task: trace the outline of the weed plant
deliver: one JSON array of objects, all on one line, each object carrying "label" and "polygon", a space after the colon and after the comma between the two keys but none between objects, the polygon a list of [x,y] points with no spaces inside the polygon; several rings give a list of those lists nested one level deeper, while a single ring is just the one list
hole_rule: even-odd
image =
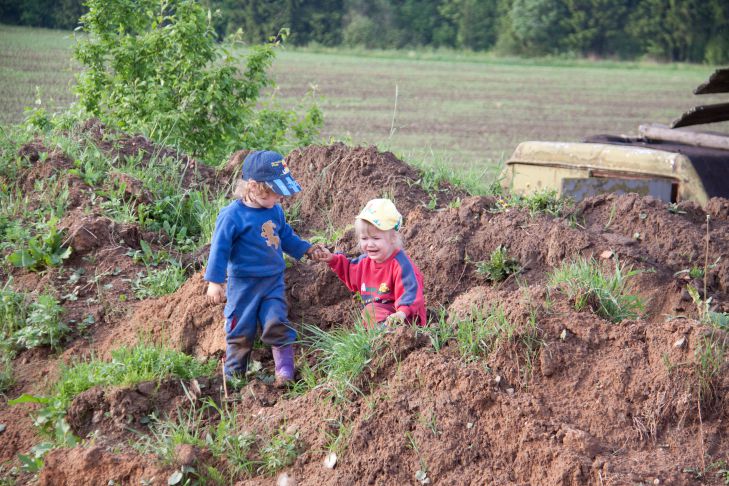
[{"label": "weed plant", "polygon": [[35,301],[31,301],[31,296],[12,290],[12,277],[0,288],[0,392],[9,388],[13,382],[12,362],[17,350],[46,345],[57,348],[63,338],[70,330],[66,324],[61,321],[62,308],[53,296],[45,294],[39,295]]},{"label": "weed plant", "polygon": [[317,352],[319,359],[314,368],[317,373],[322,376],[333,395],[338,400],[345,400],[350,392],[360,393],[355,381],[363,372],[381,346],[382,336],[385,330],[379,326],[367,327],[361,320],[357,320],[351,329],[344,328],[334,329],[328,332],[312,325],[304,325],[303,329],[306,336],[302,341]]},{"label": "weed plant", "polygon": [[456,331],[453,325],[448,320],[448,315],[446,309],[441,306],[438,311],[438,319],[429,321],[427,326],[416,326],[416,334],[424,334],[428,336],[435,352],[440,352],[448,342],[455,338]]},{"label": "weed plant", "polygon": [[476,263],[476,272],[481,275],[485,276],[489,281],[499,282],[504,280],[510,275],[519,273],[520,269],[519,261],[508,256],[507,248],[501,244],[491,253],[488,261],[481,261]]},{"label": "weed plant", "polygon": [[252,476],[259,464],[251,458],[252,448],[256,440],[255,434],[239,431],[237,408],[233,406],[220,406],[210,399],[204,399],[199,405],[194,402],[186,413],[179,407],[174,418],[161,419],[153,415],[151,416],[150,435],[140,434],[138,440],[132,442],[131,447],[144,454],[156,454],[167,464],[174,464],[176,450],[179,446],[187,444],[207,449],[216,460],[224,460],[225,468],[222,472],[224,480],[221,484],[230,483],[242,476]]},{"label": "weed plant", "polygon": [[314,389],[318,384],[318,379],[315,370],[309,365],[307,361],[303,361],[297,368],[298,368],[300,379],[289,386],[287,393],[287,398],[292,398],[303,395],[309,391]]},{"label": "weed plant", "polygon": [[341,239],[347,231],[353,228],[353,225],[348,225],[343,228],[337,229],[332,225],[331,221],[328,221],[326,230],[313,232],[309,240],[313,245],[319,243],[327,246],[331,246]]},{"label": "weed plant", "polygon": [[510,343],[515,344],[519,347],[517,362],[520,372],[520,376],[524,385],[530,381],[534,365],[540,351],[545,344],[540,336],[536,320],[536,313],[532,312],[527,320],[521,325],[508,319],[502,307],[497,305],[473,309],[469,316],[451,323],[455,329],[455,341],[461,357],[467,362],[473,362],[486,359],[494,352]]},{"label": "weed plant", "polygon": [[60,266],[71,254],[71,247],[63,248],[63,238],[57,227],[58,222],[56,218],[52,217],[48,222],[38,225],[36,235],[29,238],[22,244],[21,248],[13,252],[7,256],[7,261],[17,267],[27,268],[32,271],[39,271],[51,266]]},{"label": "weed plant", "polygon": [[136,297],[141,300],[148,298],[154,298],[173,293],[181,287],[186,281],[186,273],[184,268],[175,262],[164,268],[158,269],[147,269],[147,273],[141,272],[136,279],[132,281],[132,288]]},{"label": "weed plant", "polygon": [[712,332],[710,335],[702,337],[695,349],[694,358],[694,371],[696,378],[697,391],[700,403],[704,404],[715,398],[715,392],[714,385],[715,381],[722,371],[725,362],[726,350],[726,345],[723,339]]},{"label": "weed plant", "polygon": [[336,429],[336,433],[325,431],[327,438],[326,451],[333,452],[340,456],[346,451],[354,426],[352,422],[347,424],[341,420],[335,420],[334,423]]},{"label": "weed plant", "polygon": [[31,304],[24,326],[15,332],[14,339],[18,346],[24,348],[31,348],[41,346],[48,345],[55,349],[58,348],[63,337],[70,332],[69,327],[61,320],[61,316],[63,309],[58,301],[51,295],[44,294],[39,296],[36,301]]},{"label": "weed plant", "polygon": [[142,163],[141,156],[127,156],[118,170],[141,181],[144,188],[152,194],[153,202],[135,205],[124,199],[124,187],[115,187],[100,193],[108,199],[102,206],[109,209],[110,217],[121,222],[138,222],[144,230],[163,231],[172,239],[175,246],[182,251],[191,251],[208,242],[211,237],[218,212],[228,201],[224,194],[212,195],[205,186],[201,190],[187,189],[183,186],[183,180],[190,164],[187,160],[167,156],[157,157],[153,154],[147,162]]},{"label": "weed plant", "polygon": [[302,200],[298,199],[287,205],[284,209],[284,212],[287,223],[294,227],[295,227],[304,220],[301,219],[301,212]]},{"label": "weed plant", "polygon": [[257,469],[258,474],[272,475],[281,469],[292,464],[297,456],[297,451],[296,446],[297,436],[286,432],[282,426],[278,431],[270,440],[269,442],[260,449],[260,464]]},{"label": "weed plant", "polygon": [[566,295],[574,304],[575,310],[581,311],[588,307],[601,317],[614,323],[618,323],[625,319],[636,319],[644,309],[644,302],[639,296],[631,294],[631,279],[643,272],[622,264],[616,260],[614,272],[610,276],[605,273],[598,262],[594,259],[578,258],[553,270],[549,277],[549,287],[557,289]]},{"label": "weed plant", "polygon": [[567,198],[559,198],[555,190],[546,190],[536,191],[534,193],[522,196],[520,195],[512,195],[500,198],[497,202],[496,211],[503,211],[510,208],[527,209],[532,217],[538,214],[546,214],[554,217],[558,217],[564,214],[566,209],[572,202]]},{"label": "weed plant", "polygon": [[27,316],[27,304],[25,294],[13,290],[12,285],[13,280],[11,276],[6,282],[0,290],[0,342],[7,342],[12,340],[14,334],[24,326]]},{"label": "weed plant", "polygon": [[155,454],[161,458],[165,464],[174,464],[176,449],[182,445],[191,445],[206,449],[216,461],[224,465],[222,470],[208,467],[206,471],[187,471],[190,476],[195,476],[201,480],[211,480],[217,484],[231,484],[242,477],[252,477],[255,473],[271,475],[294,462],[297,455],[296,445],[297,437],[280,429],[256,450],[257,437],[255,433],[241,432],[238,423],[238,413],[235,405],[218,405],[212,399],[206,398],[199,404],[194,401],[186,412],[179,407],[175,416],[164,419],[151,415],[150,435],[140,434],[139,439],[129,444],[136,450],[144,454]]}]

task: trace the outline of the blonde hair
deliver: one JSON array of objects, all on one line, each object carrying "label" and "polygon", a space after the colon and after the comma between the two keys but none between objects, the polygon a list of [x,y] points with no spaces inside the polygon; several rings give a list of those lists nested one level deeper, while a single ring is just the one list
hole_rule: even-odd
[{"label": "blonde hair", "polygon": [[246,200],[251,193],[258,193],[259,196],[263,191],[264,195],[275,192],[265,183],[256,181],[239,179],[234,189],[233,194],[237,199]]},{"label": "blonde hair", "polygon": [[354,223],[355,233],[358,239],[363,234],[370,236],[374,232],[385,235],[392,241],[394,242],[396,248],[399,249],[403,248],[404,243],[401,235],[398,230],[393,229],[387,230],[381,230],[377,228],[371,223],[365,220],[358,218],[356,218]]}]

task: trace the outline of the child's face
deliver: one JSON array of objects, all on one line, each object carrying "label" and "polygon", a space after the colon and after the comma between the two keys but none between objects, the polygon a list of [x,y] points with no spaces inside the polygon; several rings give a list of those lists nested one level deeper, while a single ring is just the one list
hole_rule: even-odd
[{"label": "child's face", "polygon": [[371,259],[378,263],[381,263],[391,256],[397,248],[395,231],[384,231],[380,230],[368,224],[363,227],[359,233],[359,239],[360,249]]}]

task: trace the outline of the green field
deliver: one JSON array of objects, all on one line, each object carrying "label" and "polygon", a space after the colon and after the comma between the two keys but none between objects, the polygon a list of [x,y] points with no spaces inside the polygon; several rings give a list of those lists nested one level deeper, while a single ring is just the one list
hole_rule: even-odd
[{"label": "green field", "polygon": [[[592,133],[635,134],[640,123],[668,123],[694,105],[719,101],[720,97],[695,97],[691,91],[714,71],[714,66],[646,64],[566,60],[537,60],[498,59],[484,54],[445,52],[364,52],[321,51],[285,49],[277,57],[272,71],[279,87],[271,94],[287,105],[293,105],[314,85],[326,118],[322,141],[341,140],[355,144],[376,144],[381,150],[391,150],[406,160],[423,163],[445,162],[454,167],[492,168],[509,155],[521,140],[578,141]],[[72,101],[73,65],[71,58],[73,42],[68,32],[0,26],[0,77],[1,97],[0,122],[22,121],[24,107],[34,104],[37,88],[44,103],[68,104]]]}]

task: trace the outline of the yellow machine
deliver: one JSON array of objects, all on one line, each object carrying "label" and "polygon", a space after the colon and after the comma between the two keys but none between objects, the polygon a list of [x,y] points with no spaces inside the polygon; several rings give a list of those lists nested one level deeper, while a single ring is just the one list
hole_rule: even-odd
[{"label": "yellow machine", "polygon": [[[532,141],[520,143],[506,163],[501,182],[511,193],[521,195],[540,190],[555,190],[559,196],[568,196],[578,201],[590,196],[602,193],[637,193],[643,195],[651,195],[667,202],[690,200],[705,205],[711,197],[729,197],[729,136],[712,132],[700,132],[681,129],[687,126],[729,120],[729,103],[696,107],[686,113],[669,127],[658,125],[642,125],[639,130],[642,137],[595,136],[579,143]],[[708,81],[693,92],[697,94],[729,91],[729,68],[717,70]]]},{"label": "yellow machine", "polygon": [[667,202],[693,200],[704,206],[709,196],[690,159],[682,154],[647,148],[599,143],[568,143],[531,141],[521,143],[507,162],[503,177],[503,185],[515,194],[523,194],[546,189],[556,190],[559,196],[569,196],[576,200],[601,193],[635,193],[654,196]]}]

